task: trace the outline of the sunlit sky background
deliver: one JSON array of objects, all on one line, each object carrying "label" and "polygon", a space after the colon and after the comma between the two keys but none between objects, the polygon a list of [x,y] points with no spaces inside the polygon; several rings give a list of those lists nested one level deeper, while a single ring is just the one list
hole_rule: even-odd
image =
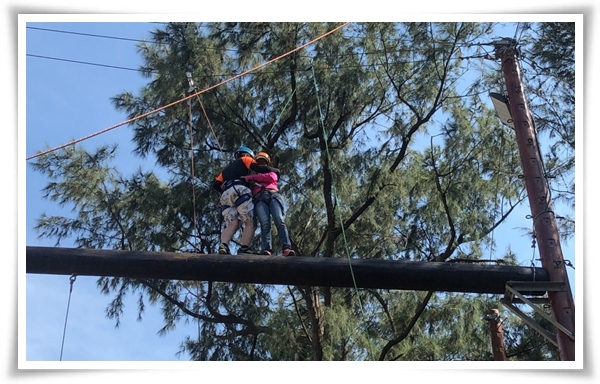
[{"label": "sunlit sky background", "polygon": [[[102,18],[96,15],[92,19],[80,17],[69,20],[85,21],[85,24],[58,25],[36,24],[35,27],[115,37],[120,39],[112,39],[29,29],[19,26],[19,38],[27,36],[27,45],[19,55],[19,111],[23,111],[21,103],[26,90],[27,114],[19,112],[19,150],[18,154],[19,206],[19,257],[24,258],[24,245],[55,246],[54,240],[38,239],[31,229],[41,213],[60,214],[61,209],[40,198],[40,191],[46,181],[24,164],[24,158],[40,150],[51,148],[88,135],[122,122],[127,117],[114,111],[109,98],[125,90],[136,92],[146,81],[134,70],[142,63],[135,50],[136,40],[149,36],[148,32],[156,27],[151,21],[193,21],[163,14],[150,20],[145,15],[116,20],[120,15]],[[129,303],[121,326],[115,330],[114,321],[105,318],[104,310],[111,298],[100,294],[95,285],[96,277],[77,276],[71,293],[69,276],[27,275],[19,274],[18,317],[19,340],[12,334],[10,338],[18,347],[19,361],[55,361],[50,364],[33,365],[40,368],[73,367],[118,367],[120,363],[99,365],[91,362],[109,360],[170,361],[187,362],[188,356],[175,356],[179,345],[187,335],[194,335],[195,325],[183,325],[165,337],[158,336],[157,331],[162,325],[162,316],[155,308],[149,308],[142,322],[136,320],[135,302]],[[83,143],[86,148],[94,148],[99,145],[118,143],[120,156],[131,159],[131,133],[126,125]],[[152,166],[137,159],[125,167],[126,162],[119,164],[120,170],[126,174],[138,166]],[[564,259],[570,259],[575,253],[575,243],[563,244]],[[25,54],[66,59],[74,62],[37,57],[27,57],[27,83],[24,87]],[[524,210],[524,215],[506,227],[526,227],[530,224],[523,218],[528,212]],[[91,24],[98,20],[106,21],[139,21],[134,24]],[[519,249],[531,253],[530,239],[523,237],[523,246]],[[24,129],[23,116],[28,120],[26,142],[21,141]],[[22,279],[26,279],[27,292],[26,299],[22,288]],[[573,260],[575,267],[583,264],[582,259]],[[312,20],[308,17],[292,20],[297,21]],[[26,209],[22,204],[25,189]],[[25,300],[27,319],[25,324],[24,309]],[[26,337],[20,337],[26,327]],[[583,11],[571,10],[566,12],[579,13]],[[327,19],[345,21],[337,17]],[[26,175],[26,189],[22,176]],[[42,11],[32,6],[33,12]],[[588,42],[585,47],[590,49],[592,44]],[[136,366],[129,364],[122,367],[128,368]],[[68,248],[73,244],[60,244]],[[65,19],[56,17],[53,22]],[[98,65],[83,64],[78,62],[93,63]],[[587,70],[586,75],[592,75],[592,71]],[[56,363],[61,355],[63,361]],[[9,46],[14,53],[16,47]],[[585,327],[587,333],[592,327]]]}]

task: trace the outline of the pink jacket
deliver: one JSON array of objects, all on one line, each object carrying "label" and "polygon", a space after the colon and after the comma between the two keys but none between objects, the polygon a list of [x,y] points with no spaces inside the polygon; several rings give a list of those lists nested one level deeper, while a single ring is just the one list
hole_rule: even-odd
[{"label": "pink jacket", "polygon": [[259,186],[262,185],[266,189],[274,191],[279,191],[277,183],[278,179],[278,175],[274,172],[267,173],[258,173],[242,177],[248,181],[253,181],[261,185],[251,185],[252,195],[255,195],[263,189]]}]

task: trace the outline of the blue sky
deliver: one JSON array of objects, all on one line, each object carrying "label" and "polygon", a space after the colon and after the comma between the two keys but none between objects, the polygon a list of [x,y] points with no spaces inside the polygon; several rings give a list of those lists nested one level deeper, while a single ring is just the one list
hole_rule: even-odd
[{"label": "blue sky", "polygon": [[[100,131],[126,120],[126,116],[115,111],[109,98],[125,90],[136,92],[146,81],[135,70],[141,63],[136,51],[136,42],[123,39],[143,39],[157,26],[143,17],[127,17],[137,23],[96,23],[101,18],[97,14],[83,23],[26,24],[33,27],[121,38],[111,39],[31,29],[19,25],[19,38],[26,35],[26,45],[19,57],[19,102],[23,101],[21,91],[26,95],[26,114],[19,112],[19,178],[25,177],[25,206],[19,203],[19,260],[24,258],[24,245],[54,246],[54,239],[39,239],[32,229],[41,213],[68,215],[65,209],[41,198],[41,190],[47,181],[27,165],[25,159],[38,151],[55,147]],[[162,315],[155,309],[149,307],[142,322],[136,320],[136,303],[129,302],[120,328],[115,329],[114,321],[105,318],[104,310],[112,297],[102,295],[95,286],[96,277],[77,276],[71,294],[69,276],[29,275],[18,273],[18,320],[18,361],[41,362],[37,367],[51,368],[56,366],[43,361],[57,362],[61,354],[66,367],[96,367],[92,362],[113,361],[188,361],[187,356],[176,357],[177,348],[187,335],[194,335],[195,325],[180,325],[177,330],[164,337],[156,335],[162,324]],[[129,127],[125,125],[78,144],[91,149],[100,145],[118,143],[121,159],[120,170],[126,174],[139,165],[146,167],[153,166],[136,158],[132,161]],[[530,239],[514,228],[529,227],[528,208],[524,207],[522,214],[517,214],[495,234],[499,238],[506,236],[516,253],[523,256],[523,265],[527,265],[533,254]],[[575,257],[575,242],[562,243],[564,258],[569,260],[577,267],[581,261]],[[83,62],[87,64],[47,59],[30,55],[43,56]],[[20,72],[26,68],[26,88]],[[571,283],[575,282],[575,271],[569,270]],[[24,114],[26,118],[26,129],[21,118]],[[153,20],[168,20],[163,16]],[[66,248],[73,244],[61,243]],[[71,19],[81,21],[83,16]],[[114,16],[103,20],[116,20]],[[54,22],[65,18],[55,17]],[[496,252],[504,251],[501,245]]]},{"label": "blue sky", "polygon": [[[27,41],[27,112],[26,154],[30,157],[39,151],[50,149],[88,136],[127,120],[126,116],[115,111],[108,99],[125,90],[137,91],[146,81],[135,70],[142,64],[136,52],[136,43],[150,33],[157,25],[149,22],[129,23],[89,23],[28,23],[26,31]],[[27,293],[26,297],[27,311],[26,360],[59,360],[62,351],[62,360],[142,360],[179,360],[175,355],[179,344],[194,327],[185,327],[164,337],[157,336],[161,315],[152,307],[140,323],[136,319],[136,302],[130,302],[122,325],[117,330],[113,321],[105,318],[104,309],[112,298],[100,294],[95,285],[97,277],[77,276],[69,300],[70,276],[26,275]],[[40,214],[55,215],[68,214],[69,210],[42,198],[41,190],[47,181],[28,166],[26,170],[27,189],[26,194],[27,245],[54,246],[56,239],[39,239],[32,230]],[[131,133],[128,126],[124,125],[77,144],[91,149],[104,144],[119,144],[119,159],[117,163],[125,175],[133,172],[137,166],[152,167],[153,163],[132,159]],[[59,246],[72,247],[73,243],[66,241]],[[118,37],[123,39],[95,37],[91,35]],[[53,31],[75,32],[74,34]]]}]

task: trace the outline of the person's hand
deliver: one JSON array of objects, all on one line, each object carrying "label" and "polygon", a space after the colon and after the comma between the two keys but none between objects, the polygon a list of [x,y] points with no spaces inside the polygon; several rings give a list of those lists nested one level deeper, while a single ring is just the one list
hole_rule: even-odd
[{"label": "person's hand", "polygon": [[221,188],[222,186],[222,182],[215,180],[212,184],[212,188],[216,190],[216,191],[220,193],[222,192]]}]

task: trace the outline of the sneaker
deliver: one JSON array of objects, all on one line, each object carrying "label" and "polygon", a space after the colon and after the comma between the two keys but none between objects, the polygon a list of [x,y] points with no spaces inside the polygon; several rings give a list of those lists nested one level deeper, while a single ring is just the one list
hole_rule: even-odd
[{"label": "sneaker", "polygon": [[262,255],[266,255],[271,256],[272,254],[272,250],[266,250],[262,252]]},{"label": "sneaker", "polygon": [[240,254],[253,254],[255,253],[251,251],[249,246],[240,246],[237,253]]},{"label": "sneaker", "polygon": [[283,251],[283,256],[295,256],[295,252],[290,248],[285,248]]},{"label": "sneaker", "polygon": [[219,248],[218,253],[221,254],[230,254],[229,248],[227,244],[223,243],[222,243]]}]

